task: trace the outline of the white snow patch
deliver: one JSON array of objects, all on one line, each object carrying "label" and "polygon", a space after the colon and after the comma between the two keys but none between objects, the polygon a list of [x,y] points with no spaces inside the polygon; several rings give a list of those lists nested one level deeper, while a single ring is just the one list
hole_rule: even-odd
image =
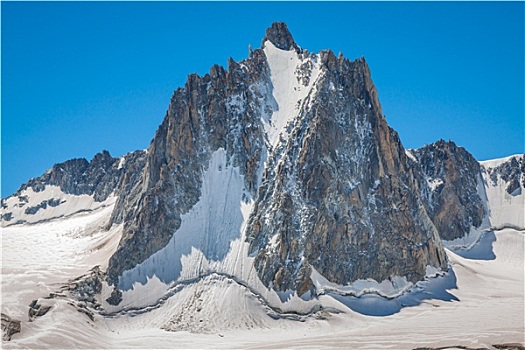
[{"label": "white snow patch", "polygon": [[443,184],[443,180],[440,178],[426,178],[427,183],[429,187],[430,187],[432,191],[435,191],[439,186]]},{"label": "white snow patch", "polygon": [[513,158],[522,158],[525,156],[522,154],[517,154],[513,155],[501,158],[493,159],[489,160],[481,161],[479,163],[486,168],[495,168],[502,164],[507,162],[511,160]]},{"label": "white snow patch", "polygon": [[287,136],[286,127],[297,115],[301,104],[308,95],[314,85],[319,75],[320,69],[320,64],[317,59],[313,64],[308,86],[303,85],[297,80],[296,69],[303,62],[294,50],[287,51],[276,48],[270,41],[266,41],[264,45],[264,51],[266,55],[270,69],[273,88],[273,95],[277,103],[277,110],[274,111],[269,122],[263,119],[264,126],[271,146],[275,147],[279,141],[281,134],[285,139]]},{"label": "white snow patch", "polygon": [[407,149],[405,149],[405,153],[409,159],[410,158],[413,161],[417,163],[418,161],[416,157],[412,154],[411,150]]},{"label": "white snow patch", "polygon": [[428,278],[432,278],[436,277],[441,276],[444,274],[444,271],[439,268],[429,265],[426,266],[426,270],[425,277]]},{"label": "white snow patch", "polygon": [[122,169],[126,162],[126,160],[124,156],[120,158],[119,163],[117,169]]}]

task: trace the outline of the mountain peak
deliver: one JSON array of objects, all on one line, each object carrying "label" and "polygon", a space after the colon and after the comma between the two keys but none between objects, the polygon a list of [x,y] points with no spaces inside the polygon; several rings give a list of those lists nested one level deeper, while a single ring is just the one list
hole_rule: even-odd
[{"label": "mountain peak", "polygon": [[266,36],[264,37],[262,42],[264,46],[265,41],[269,40],[273,45],[282,50],[288,51],[292,49],[299,50],[299,48],[288,29],[286,23],[282,22],[274,22],[270,27],[266,29]]}]

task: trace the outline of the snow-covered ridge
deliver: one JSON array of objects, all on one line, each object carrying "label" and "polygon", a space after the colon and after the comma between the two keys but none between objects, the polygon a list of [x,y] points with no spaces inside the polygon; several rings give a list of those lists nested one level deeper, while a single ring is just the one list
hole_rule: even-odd
[{"label": "snow-covered ridge", "polygon": [[105,207],[114,205],[116,198],[113,194],[102,202],[97,202],[92,195],[78,195],[66,194],[57,186],[47,185],[43,191],[35,192],[32,188],[28,188],[22,191],[19,195],[10,197],[2,201],[2,227],[17,224],[25,223],[30,224],[71,216],[77,213],[88,211],[93,211]]},{"label": "snow-covered ridge", "polygon": [[499,158],[481,161],[479,161],[480,164],[486,168],[495,168],[499,166],[504,163],[508,162],[514,158],[518,159],[522,159],[525,155],[523,154],[515,154],[505,157]]},{"label": "snow-covered ridge", "polygon": [[442,277],[446,272],[427,264],[425,280],[415,284],[407,280],[406,276],[392,276],[390,279],[379,282],[372,279],[362,280],[358,280],[344,286],[329,281],[316,270],[312,267],[311,279],[316,287],[318,295],[333,293],[339,294],[343,296],[350,296],[359,297],[370,294],[379,296],[384,298],[391,299],[396,298],[410,292],[413,288],[418,286],[432,278]]},{"label": "snow-covered ridge", "polygon": [[394,298],[408,291],[413,285],[411,282],[407,281],[406,277],[394,277],[389,281],[385,280],[380,283],[372,279],[366,280],[358,280],[348,285],[344,286],[333,283],[329,281],[316,270],[312,266],[312,271],[311,278],[317,290],[317,294],[324,294],[327,292],[335,292],[342,295],[350,295],[359,297],[365,294],[376,294],[386,298]]}]

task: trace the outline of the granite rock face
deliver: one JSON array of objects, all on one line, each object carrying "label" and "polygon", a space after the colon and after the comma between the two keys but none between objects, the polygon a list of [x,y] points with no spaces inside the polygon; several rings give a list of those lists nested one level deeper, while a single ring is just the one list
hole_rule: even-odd
[{"label": "granite rock face", "polygon": [[336,58],[330,50],[319,54],[324,75],[317,83],[317,93],[309,110],[301,110],[288,141],[282,144],[282,149],[270,158],[270,170],[275,163],[275,171],[266,172],[248,227],[251,251],[256,257],[255,266],[263,283],[279,291],[296,290],[301,295],[312,289],[310,275],[312,266],[330,281],[345,284],[361,279],[372,278],[380,282],[393,276],[405,276],[413,282],[423,279],[427,265],[446,269],[446,258],[436,230],[426,213],[418,194],[418,187],[397,133],[388,126],[383,116],[368,66],[363,58],[352,62],[342,57]]},{"label": "granite rock face", "polygon": [[111,227],[112,224],[119,224],[123,222],[125,209],[129,204],[125,201],[128,197],[127,194],[132,192],[139,183],[143,173],[147,152],[143,150],[139,150],[126,154],[119,163],[120,170],[117,174],[117,183],[114,189],[115,193],[118,197],[113,211],[111,217],[108,227]]},{"label": "granite rock face", "polygon": [[[363,58],[353,61],[326,51],[311,55],[298,47],[284,23],[275,23],[267,30],[262,49],[252,50],[249,58],[239,63],[229,60],[227,69],[214,65],[205,76],[190,75],[185,87],[175,90],[166,115],[147,152],[143,174],[134,187],[119,196],[115,219],[124,221],[124,231],[119,247],[111,259],[108,270],[108,281],[116,286],[121,275],[164,247],[181,225],[181,217],[197,203],[201,195],[202,175],[214,151],[224,148],[232,165],[238,167],[245,180],[246,199],[255,201],[246,229],[246,236],[259,278],[265,285],[278,291],[295,290],[301,295],[314,289],[310,276],[313,267],[331,282],[344,284],[360,279],[372,278],[380,281],[401,275],[414,282],[423,279],[427,265],[447,269],[446,257],[436,229],[426,212],[419,194],[418,183],[396,132],[389,127],[384,119],[368,66]],[[287,60],[298,60],[289,86],[295,90],[307,89],[308,93],[298,101],[291,101],[296,107],[288,118],[277,142],[273,143],[269,130],[280,123],[275,117],[285,108],[276,82]],[[116,289],[111,304],[120,300]]]},{"label": "granite rock face", "polygon": [[482,182],[480,165],[476,159],[462,147],[458,147],[454,142],[450,141],[439,140],[438,142],[411,151],[418,163],[413,165],[418,168],[417,172],[420,184],[422,197],[427,212],[439,232],[442,239],[447,240],[452,240],[463,237],[469,233],[471,227],[478,229],[487,213],[479,193],[484,190]]}]

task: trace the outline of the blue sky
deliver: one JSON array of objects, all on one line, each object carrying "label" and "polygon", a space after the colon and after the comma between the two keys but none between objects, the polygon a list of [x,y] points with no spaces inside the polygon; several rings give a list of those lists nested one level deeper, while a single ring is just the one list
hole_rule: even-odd
[{"label": "blue sky", "polygon": [[1,2],[1,37],[2,197],[9,195],[30,178],[39,176],[55,163],[78,157],[90,158],[105,148],[115,157],[131,151],[146,148],[163,118],[173,91],[183,85],[189,73],[205,74],[214,63],[225,65],[229,56],[240,61],[248,56],[248,44],[259,47],[266,28],[274,21],[285,21],[298,44],[312,52],[329,48],[352,59],[364,55],[370,66],[387,121],[398,132],[405,147],[414,148],[441,139],[451,139],[481,160],[524,152],[524,3],[478,2],[337,2],[329,3],[307,2],[215,2],[211,3],[153,2]]}]

